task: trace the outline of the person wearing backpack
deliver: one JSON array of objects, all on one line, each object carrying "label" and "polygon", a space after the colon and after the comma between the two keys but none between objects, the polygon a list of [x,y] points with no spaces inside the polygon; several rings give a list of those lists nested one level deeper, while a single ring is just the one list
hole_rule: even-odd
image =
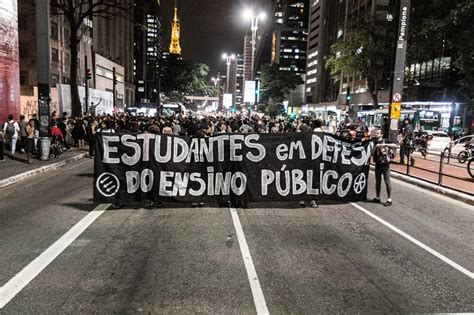
[{"label": "person wearing backpack", "polygon": [[15,156],[16,146],[19,134],[20,129],[18,123],[14,121],[13,116],[14,115],[10,114],[9,113],[8,120],[4,125],[4,134],[6,138],[6,140],[11,149],[12,158],[13,157]]},{"label": "person wearing backpack", "polygon": [[1,162],[5,161],[4,156],[4,148],[5,140],[3,128],[0,128],[0,162]]},{"label": "person wearing backpack", "polygon": [[375,134],[375,146],[373,152],[373,160],[375,164],[375,179],[376,197],[371,202],[377,203],[381,203],[380,194],[381,196],[381,187],[382,175],[386,186],[387,194],[387,200],[384,204],[384,206],[392,206],[391,192],[390,169],[390,164],[395,157],[395,153],[398,146],[393,143],[387,143],[383,138],[383,132],[379,129]]}]

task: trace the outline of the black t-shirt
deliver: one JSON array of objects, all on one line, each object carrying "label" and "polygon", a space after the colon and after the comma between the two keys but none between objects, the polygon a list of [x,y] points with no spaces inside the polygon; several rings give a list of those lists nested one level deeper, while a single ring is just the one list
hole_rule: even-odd
[{"label": "black t-shirt", "polygon": [[[395,150],[386,146],[381,146],[383,147],[376,147],[374,149],[373,160],[375,164],[380,165],[384,164],[388,164],[392,162],[395,156]],[[374,143],[375,147],[377,144],[391,144],[394,143],[387,140],[377,141],[377,139]]]}]

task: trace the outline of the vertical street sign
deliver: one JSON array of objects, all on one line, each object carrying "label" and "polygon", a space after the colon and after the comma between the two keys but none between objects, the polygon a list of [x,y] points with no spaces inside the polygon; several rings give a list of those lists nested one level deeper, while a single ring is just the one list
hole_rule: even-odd
[{"label": "vertical street sign", "polygon": [[256,82],[252,80],[246,80],[244,84],[244,102],[253,103],[251,104],[255,103],[256,91]]},{"label": "vertical street sign", "polygon": [[393,79],[392,86],[392,91],[390,97],[390,118],[389,141],[396,142],[398,130],[398,120],[399,122],[403,90],[404,76],[407,46],[410,9],[410,0],[399,0],[400,2],[399,18],[398,23],[398,31]]},{"label": "vertical street sign", "polygon": [[37,0],[36,5],[36,30],[37,52],[37,70],[38,92],[38,107],[40,126],[40,136],[46,136],[49,134],[50,120],[50,104],[51,100],[50,93],[50,27],[49,0]]},{"label": "vertical street sign", "polygon": [[223,95],[223,105],[225,109],[227,109],[231,107],[233,102],[233,95],[230,93],[226,93],[224,94]]}]

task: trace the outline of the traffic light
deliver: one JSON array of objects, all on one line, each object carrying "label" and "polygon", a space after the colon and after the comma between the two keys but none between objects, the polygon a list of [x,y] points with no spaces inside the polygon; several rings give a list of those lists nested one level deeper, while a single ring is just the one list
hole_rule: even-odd
[{"label": "traffic light", "polygon": [[92,70],[89,68],[87,68],[86,71],[86,79],[89,80],[92,78]]},{"label": "traffic light", "polygon": [[346,102],[346,106],[349,106],[350,105],[351,97],[351,93],[350,95],[351,89],[350,87],[347,87],[346,94],[346,98],[345,96]]}]

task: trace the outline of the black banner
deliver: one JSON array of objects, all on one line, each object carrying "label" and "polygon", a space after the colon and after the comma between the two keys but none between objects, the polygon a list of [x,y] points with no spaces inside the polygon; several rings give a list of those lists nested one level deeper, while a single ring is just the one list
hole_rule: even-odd
[{"label": "black banner", "polygon": [[319,133],[230,134],[224,134],[206,138],[188,138],[158,134],[142,133],[144,134],[97,134],[94,185],[94,202],[134,201],[147,200],[174,202],[196,202],[225,203],[238,200],[253,202],[316,200],[351,201],[366,200],[370,154],[374,144],[370,142],[352,142],[329,134]]}]

